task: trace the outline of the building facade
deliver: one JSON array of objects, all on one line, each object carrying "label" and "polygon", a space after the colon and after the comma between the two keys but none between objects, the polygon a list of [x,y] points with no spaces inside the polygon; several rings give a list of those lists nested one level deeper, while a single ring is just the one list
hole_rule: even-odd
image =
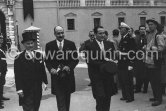
[{"label": "building facade", "polygon": [[[55,39],[53,29],[56,25],[60,25],[64,27],[65,33],[67,39],[72,40],[76,43],[77,47],[79,47],[80,43],[87,39],[88,39],[88,32],[94,28],[95,26],[100,25],[104,26],[109,33],[110,38],[112,34],[112,30],[119,27],[120,22],[124,21],[136,30],[141,24],[145,24],[146,19],[150,18],[154,18],[160,23],[166,25],[166,2],[163,0],[33,0],[34,8],[34,20],[30,19],[24,20],[23,11],[23,5],[22,0],[15,0],[12,6],[13,15],[10,15],[8,11],[8,6],[5,1],[0,2],[1,12],[5,13],[6,21],[6,32],[8,36],[12,39],[14,45],[18,47],[18,43],[22,40],[21,34],[24,29],[32,25],[41,28],[39,35],[40,39],[40,44],[43,51],[46,43],[54,39]],[[9,20],[8,15],[13,22],[8,22]],[[12,24],[14,24],[14,29],[12,25]],[[23,49],[22,45],[20,49]],[[14,36],[12,35],[14,32]],[[7,10],[6,11],[1,10]]]}]

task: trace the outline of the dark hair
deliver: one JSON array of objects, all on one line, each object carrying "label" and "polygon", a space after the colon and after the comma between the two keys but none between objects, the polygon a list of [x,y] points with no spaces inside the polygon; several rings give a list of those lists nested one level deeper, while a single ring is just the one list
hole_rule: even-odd
[{"label": "dark hair", "polygon": [[95,32],[93,31],[89,31],[89,35],[91,32]]},{"label": "dark hair", "polygon": [[139,30],[136,30],[134,31],[135,35],[139,35],[140,34]]},{"label": "dark hair", "polygon": [[108,36],[108,31],[105,31],[105,35]]},{"label": "dark hair", "polygon": [[146,26],[144,25],[140,25],[139,27],[139,31],[141,27],[145,27],[146,30]]},{"label": "dark hair", "polygon": [[157,30],[159,34],[163,32],[164,30],[164,26],[162,24],[158,24]]},{"label": "dark hair", "polygon": [[114,36],[119,36],[119,30],[117,29],[115,29],[112,31],[113,35]]},{"label": "dark hair", "polygon": [[96,35],[98,31],[98,28],[103,28],[103,26],[98,26],[93,29],[93,30]]}]

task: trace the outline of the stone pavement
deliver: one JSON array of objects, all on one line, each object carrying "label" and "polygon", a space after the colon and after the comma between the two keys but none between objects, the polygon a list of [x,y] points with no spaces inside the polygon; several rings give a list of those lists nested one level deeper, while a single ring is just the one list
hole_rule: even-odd
[{"label": "stone pavement", "polygon": [[[116,95],[112,97],[111,106],[111,107],[110,111],[166,111],[166,96],[163,97],[163,104],[159,106],[155,107],[153,107],[151,106],[151,102],[148,101],[151,96],[152,98],[152,92],[150,88],[148,89],[150,89],[148,93],[149,94],[138,93],[140,94],[135,94],[135,101],[131,103],[127,103],[119,100],[121,96],[121,92],[119,89],[119,93]],[[72,94],[71,100],[71,104],[70,111],[95,111],[95,102],[92,96],[91,87],[86,86],[81,90],[79,90]],[[5,102],[4,104],[5,108],[1,110],[0,111],[22,111],[22,109],[18,104],[18,96],[16,93],[14,82],[14,78],[13,67],[9,67],[7,77],[6,76],[7,81],[5,89],[5,93],[4,96],[10,98],[10,100]],[[38,111],[57,111],[56,99],[54,95],[50,94],[51,90],[49,85],[49,87],[47,91],[43,91],[43,97],[41,103],[40,110]],[[79,68],[86,68],[86,64],[80,64],[76,67]],[[84,78],[87,80],[88,82],[88,78]],[[78,85],[78,81],[75,82],[77,82],[76,85]],[[76,78],[78,78],[77,75],[76,73]],[[89,82],[85,83],[88,84],[88,83]]]},{"label": "stone pavement", "polygon": [[[127,103],[119,100],[119,99],[121,96],[120,90],[119,93],[116,95],[112,97],[111,108],[111,110],[109,111],[166,111],[166,107],[165,109],[166,103],[166,97],[164,97],[164,100],[162,105],[155,107],[151,107],[151,103],[148,101],[149,97],[151,97],[152,94],[145,94],[139,93],[141,94],[135,94],[135,101],[131,103]],[[91,89],[91,88],[87,86],[88,87],[81,91],[76,91],[76,92],[72,94],[71,101],[71,106],[70,111],[95,111],[95,102],[92,96]],[[5,108],[2,110],[0,110],[1,111],[22,111],[22,108],[18,106],[18,97],[15,91],[15,87],[11,87],[11,88],[4,89],[6,90],[5,96],[8,97],[10,97],[11,100],[5,102]],[[43,92],[43,97],[41,103],[40,110],[38,111],[57,111],[56,100],[55,96],[50,94],[50,87],[48,90]]]}]

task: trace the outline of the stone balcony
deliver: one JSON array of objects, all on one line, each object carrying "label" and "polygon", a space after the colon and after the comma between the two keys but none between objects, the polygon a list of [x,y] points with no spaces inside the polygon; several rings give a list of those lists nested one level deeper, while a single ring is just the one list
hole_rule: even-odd
[{"label": "stone balcony", "polygon": [[58,0],[59,7],[81,7],[79,6],[84,7],[96,7],[100,6],[98,7],[111,6],[166,6],[166,2],[162,3],[156,0],[142,1],[126,0]]}]

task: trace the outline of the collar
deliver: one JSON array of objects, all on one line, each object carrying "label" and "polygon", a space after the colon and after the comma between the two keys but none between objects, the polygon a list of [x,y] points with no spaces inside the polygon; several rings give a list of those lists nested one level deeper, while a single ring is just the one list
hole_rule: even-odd
[{"label": "collar", "polygon": [[28,54],[29,57],[32,58],[34,57],[34,51],[32,51],[26,50],[25,53]]},{"label": "collar", "polygon": [[103,44],[103,41],[101,41],[101,42],[96,39],[97,43],[99,44]]},{"label": "collar", "polygon": [[[64,41],[64,38],[61,42],[63,45]],[[56,40],[58,44],[60,44],[60,41]]]},{"label": "collar", "polygon": [[[64,44],[64,38],[61,42],[62,48]],[[56,40],[57,42],[58,47],[59,47],[60,41]]]}]

